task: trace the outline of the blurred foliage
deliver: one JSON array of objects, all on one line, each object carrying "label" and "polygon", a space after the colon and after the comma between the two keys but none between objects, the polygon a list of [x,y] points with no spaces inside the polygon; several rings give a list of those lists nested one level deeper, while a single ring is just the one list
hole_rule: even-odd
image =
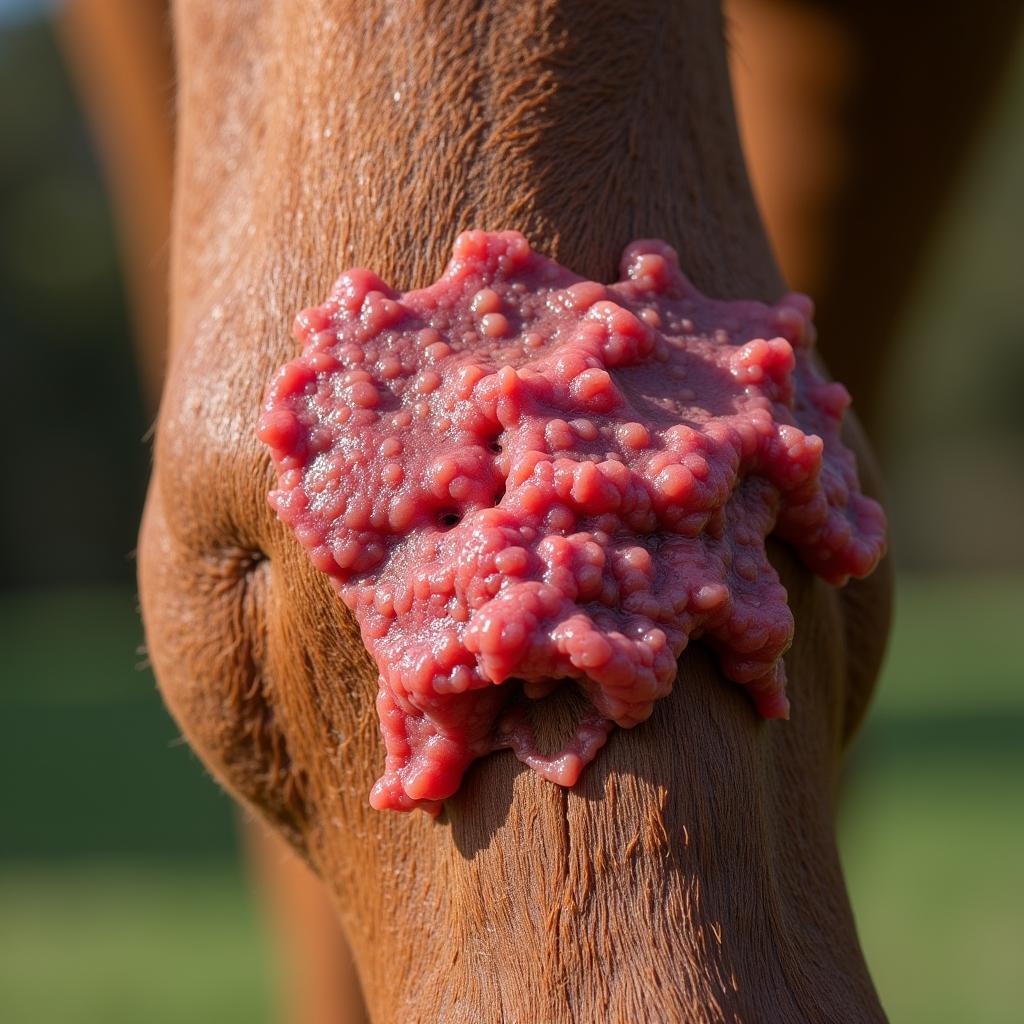
[{"label": "blurred foliage", "polygon": [[896,349],[887,391],[887,429],[881,439],[894,529],[895,553],[900,564],[917,568],[937,567],[973,572],[1024,567],[1024,319],[1024,257],[1020,254],[1024,225],[1024,47],[1020,43],[1001,96],[991,113],[981,144],[926,267],[922,289],[910,307]]},{"label": "blurred foliage", "polygon": [[142,439],[147,427],[138,390],[108,204],[95,161],[49,29],[37,20],[0,26],[0,297],[0,349],[4,363],[4,420],[20,442],[0,445],[0,471],[8,498],[0,504],[0,586],[130,580],[134,571],[131,558],[149,459]]}]

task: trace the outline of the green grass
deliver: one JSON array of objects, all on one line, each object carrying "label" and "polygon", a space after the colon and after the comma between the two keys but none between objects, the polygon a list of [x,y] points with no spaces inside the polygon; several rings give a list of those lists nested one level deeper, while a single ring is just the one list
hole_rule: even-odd
[{"label": "green grass", "polygon": [[874,708],[855,749],[841,823],[841,846],[862,943],[885,1006],[895,1024],[1016,1024],[1022,1017],[1018,980],[1024,964],[1024,650],[1018,630],[1024,603],[1024,580],[1017,578],[904,577],[899,583],[894,634]]},{"label": "green grass", "polygon": [[874,718],[898,715],[920,716],[947,713],[1024,713],[1024,635],[1019,633],[1024,605],[1024,580],[1019,575],[967,577],[904,575],[898,581],[891,643],[872,714]]},{"label": "green grass", "polygon": [[905,764],[862,769],[846,798],[841,833],[844,861],[860,934],[871,971],[892,1021],[913,1024],[1015,1024],[1022,1019],[1019,980],[1024,963],[1024,882],[1020,869],[1024,847],[1024,810],[1019,781],[1024,758],[1004,752],[992,757],[952,760],[933,755]]},{"label": "green grass", "polygon": [[[234,861],[233,810],[183,746],[136,651],[142,636],[130,593],[114,590],[0,596],[0,643],[7,670],[0,688],[0,719],[5,725],[0,766],[6,785],[0,839],[0,1020],[5,1024],[87,1024],[270,1021],[273,998],[265,940]],[[1024,651],[1016,628],[1024,602],[1024,579],[911,578],[901,581],[894,639],[876,704],[852,759],[841,830],[842,848],[864,949],[894,1024],[1007,1024],[1021,1020],[1017,979],[1024,962],[1024,799]]]},{"label": "green grass", "polygon": [[13,782],[4,789],[4,824],[0,829],[0,861],[84,857],[230,858],[234,849],[233,805],[209,779],[161,704],[153,678],[140,651],[143,635],[132,593],[124,588],[83,589],[0,594],[0,649],[4,656],[4,673],[0,691],[0,719],[3,723],[3,742],[0,746],[0,777]]},{"label": "green grass", "polygon": [[271,1021],[271,987],[268,978],[269,954],[237,871],[231,867],[174,869],[165,867],[86,863],[42,867],[6,866],[0,874],[0,1014],[4,1024],[235,1024],[258,1024]]}]

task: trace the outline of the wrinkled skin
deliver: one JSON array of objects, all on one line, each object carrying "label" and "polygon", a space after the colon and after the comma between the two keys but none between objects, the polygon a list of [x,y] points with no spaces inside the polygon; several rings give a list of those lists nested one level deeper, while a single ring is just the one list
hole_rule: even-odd
[{"label": "wrinkled skin", "polygon": [[[173,243],[171,353],[139,556],[147,642],[164,696],[189,740],[224,785],[273,824],[329,883],[374,1020],[713,1021],[883,1020],[859,950],[834,844],[834,799],[841,754],[867,703],[888,630],[888,569],[840,591],[810,577],[781,545],[771,550],[796,614],[796,643],[786,658],[794,716],[787,725],[759,720],[738,688],[726,685],[698,644],[682,658],[677,688],[644,726],[617,734],[571,792],[543,782],[504,752],[479,762],[439,819],[371,812],[365,799],[383,757],[373,705],[376,675],[348,613],[265,503],[273,473],[254,433],[264,382],[295,351],[287,329],[294,311],[318,299],[342,267],[364,264],[407,289],[435,279],[458,230],[515,228],[577,273],[608,281],[624,243],[637,236],[663,237],[677,248],[688,274],[708,295],[772,300],[784,291],[751,199],[734,127],[718,10],[711,3],[621,4],[401,4],[385,18],[375,4],[183,2],[177,8],[179,144]],[[565,695],[550,699],[537,731],[555,747],[581,709]],[[865,489],[877,492],[869,453],[853,427]]]}]

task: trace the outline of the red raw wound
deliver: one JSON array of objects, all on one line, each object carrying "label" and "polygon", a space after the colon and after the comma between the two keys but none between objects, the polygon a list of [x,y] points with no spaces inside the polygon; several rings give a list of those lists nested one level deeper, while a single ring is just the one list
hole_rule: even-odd
[{"label": "red raw wound", "polygon": [[[443,278],[428,288],[400,295],[366,269],[342,274],[324,305],[302,312],[295,323],[303,354],[280,370],[270,385],[259,433],[272,452],[279,479],[269,501],[354,613],[381,674],[378,710],[387,751],[385,771],[370,796],[376,808],[433,808],[456,791],[471,761],[502,746],[552,781],[571,786],[616,724],[627,728],[642,722],[675,682],[678,655],[698,636],[716,651],[723,674],[746,688],[763,717],[788,717],[783,661],[795,629],[784,590],[765,553],[765,538],[772,533],[791,544],[807,567],[835,586],[871,572],[885,550],[885,519],[880,506],[860,492],[854,457],[839,438],[849,394],[816,372],[811,301],[787,295],[777,305],[709,300],[686,281],[671,247],[660,241],[634,241],[623,254],[620,282],[607,286],[586,280],[532,250],[521,233],[471,231],[459,236]],[[543,696],[560,680],[574,679],[595,709],[559,755],[539,755],[520,705],[506,709],[513,678],[528,696]]]}]

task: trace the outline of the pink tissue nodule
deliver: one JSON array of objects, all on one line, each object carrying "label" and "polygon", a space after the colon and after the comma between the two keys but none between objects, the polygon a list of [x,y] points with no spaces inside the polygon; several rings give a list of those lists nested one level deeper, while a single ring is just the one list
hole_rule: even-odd
[{"label": "pink tissue nodule", "polygon": [[[589,282],[532,250],[521,233],[471,231],[459,236],[444,276],[430,287],[400,295],[367,269],[343,273],[323,305],[299,313],[294,330],[304,350],[271,381],[258,434],[271,451],[279,480],[268,500],[353,612],[380,672],[377,706],[388,757],[370,800],[378,808],[433,810],[457,789],[471,761],[503,746],[548,779],[571,786],[616,725],[628,728],[644,721],[675,681],[678,655],[699,636],[716,652],[723,675],[745,687],[764,717],[788,717],[783,656],[795,629],[786,594],[765,553],[769,533],[789,543],[808,568],[835,586],[871,573],[885,550],[885,518],[879,504],[861,494],[854,457],[839,438],[849,395],[814,369],[811,301],[795,293],[771,304],[709,300],[683,277],[674,251],[662,241],[635,241],[624,251],[618,283]],[[566,678],[575,681],[594,707],[565,748],[553,757],[538,754],[521,708],[507,709],[510,679],[538,697]]]}]

